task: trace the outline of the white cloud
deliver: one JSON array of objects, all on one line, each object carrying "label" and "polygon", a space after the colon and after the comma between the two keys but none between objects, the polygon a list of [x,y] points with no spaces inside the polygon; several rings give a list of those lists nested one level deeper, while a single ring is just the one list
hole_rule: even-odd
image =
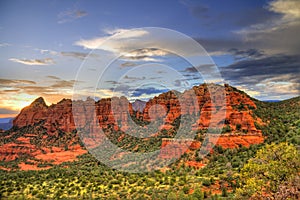
[{"label": "white cloud", "polygon": [[42,54],[49,54],[54,56],[58,54],[58,52],[52,50],[44,49],[34,49],[40,52]]},{"label": "white cloud", "polygon": [[227,51],[212,51],[207,53],[211,56],[222,56],[227,55],[230,53]]},{"label": "white cloud", "polygon": [[[100,49],[113,52],[119,52],[122,48],[122,46],[126,46],[126,40],[130,41],[130,39],[135,39],[133,38],[144,36],[142,35],[148,34],[146,31],[142,30],[130,30],[130,31],[126,29],[116,29],[114,30],[105,30],[104,32],[108,34],[107,36],[99,37],[91,39],[82,39],[74,43],[75,45],[83,47],[85,49]],[[101,45],[110,37],[113,37],[114,40],[110,40],[109,44],[105,45]]]},{"label": "white cloud", "polygon": [[38,59],[24,59],[10,58],[9,60],[13,62],[15,62],[27,65],[51,65],[55,63],[53,59],[52,58]]},{"label": "white cloud", "polygon": [[269,6],[269,10],[273,11],[274,12],[283,14],[283,19],[289,20],[293,20],[299,18],[300,18],[300,1],[298,0],[276,0],[278,1],[274,1],[270,2]]},{"label": "white cloud", "polygon": [[94,93],[95,97],[101,98],[99,99],[104,98],[110,98],[114,96],[119,97],[124,95],[123,93],[116,91],[115,91],[108,89],[97,89],[95,95]]},{"label": "white cloud", "polygon": [[265,51],[265,53],[270,54],[286,53],[291,54],[298,54],[299,52],[300,42],[298,34],[300,30],[300,0],[276,0],[270,2],[266,7],[267,10],[278,14],[277,16],[272,18],[265,23],[255,24],[242,30],[236,31],[237,34],[242,36],[246,41],[256,45]]},{"label": "white cloud", "polygon": [[6,47],[11,45],[8,43],[0,43],[0,47]]},{"label": "white cloud", "polygon": [[[109,35],[103,37],[99,37],[91,39],[82,39],[74,43],[75,45],[83,47],[85,49],[98,49],[107,51],[111,53],[117,54],[121,54],[123,60],[128,60],[151,61],[158,61],[160,60],[153,57],[155,56],[164,56],[168,54],[168,52],[162,50],[156,49],[138,49],[129,52],[128,50],[135,46],[135,39],[142,37],[148,34],[148,32],[144,30],[138,30],[116,29],[112,30],[107,28],[104,32]],[[108,38],[112,38],[111,40],[107,41]]]},{"label": "white cloud", "polygon": [[[105,51],[113,56],[121,56],[121,59],[126,60],[151,61],[159,61],[159,57],[166,56],[171,56],[174,52],[174,55],[187,57],[201,54],[204,57],[208,57],[205,51],[200,44],[195,42],[190,38],[186,37],[181,34],[174,31],[170,30],[155,28],[147,28],[145,29],[133,29],[129,30],[125,29],[103,30],[107,35],[102,37],[98,37],[90,39],[82,39],[78,41],[74,42],[74,45],[80,46],[86,49],[97,49]],[[220,54],[220,52],[214,52]]]},{"label": "white cloud", "polygon": [[132,57],[147,56],[151,57],[152,56],[164,56],[168,54],[168,52],[158,49],[139,49],[141,50],[137,50],[129,52],[123,55],[123,56],[128,57]]},{"label": "white cloud", "polygon": [[99,48],[99,46],[108,38],[106,37],[98,37],[100,38],[95,38],[87,40],[83,39],[80,40],[75,42],[74,44],[78,46],[80,46],[84,48],[85,49],[95,49]]}]

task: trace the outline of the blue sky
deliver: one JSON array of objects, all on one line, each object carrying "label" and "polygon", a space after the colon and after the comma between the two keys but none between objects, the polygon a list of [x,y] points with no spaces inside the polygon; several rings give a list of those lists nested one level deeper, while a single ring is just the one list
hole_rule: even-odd
[{"label": "blue sky", "polygon": [[[73,85],[85,57],[91,52],[93,47],[111,36],[117,36],[131,29],[146,27],[152,27],[165,28],[180,32],[192,38],[204,47],[217,66],[224,81],[245,91],[252,96],[261,100],[274,99],[285,99],[299,95],[300,41],[298,36],[300,29],[300,2],[296,0],[276,0],[270,1],[254,0],[244,1],[224,0],[191,1],[187,0],[173,1],[49,1],[20,0],[11,1],[0,1],[0,94],[0,116],[12,116],[38,96],[43,96],[48,103],[54,103],[63,98],[72,98],[73,90]],[[105,82],[100,86],[99,97],[108,97],[118,84],[116,74],[124,75],[124,80],[131,81],[120,84],[135,98],[146,99],[168,89],[159,84],[155,85],[147,84],[140,88],[135,88],[134,83],[139,84],[146,79],[158,84],[160,79],[167,77],[153,65],[144,71],[131,72],[136,66],[147,63],[161,63],[173,65],[175,70],[168,74],[169,79],[174,81],[173,87],[182,86],[176,78],[184,74],[188,82],[185,87],[203,82],[202,78],[197,76],[184,61],[177,57],[154,49],[149,49],[145,51],[136,51],[117,62],[106,77]],[[109,53],[124,53],[128,47],[122,47],[118,44],[113,44],[105,49],[99,49],[88,57],[94,60],[98,54],[103,57]],[[140,34],[135,32],[134,38],[144,37]],[[133,45],[125,41],[124,45]],[[126,77],[124,73],[132,73]]]}]

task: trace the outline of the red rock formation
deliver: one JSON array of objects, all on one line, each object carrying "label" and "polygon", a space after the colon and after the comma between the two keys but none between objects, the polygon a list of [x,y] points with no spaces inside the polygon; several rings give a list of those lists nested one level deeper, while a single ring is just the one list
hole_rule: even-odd
[{"label": "red rock formation", "polygon": [[[261,132],[255,128],[254,122],[261,119],[254,119],[252,115],[252,109],[256,109],[256,106],[252,100],[246,95],[229,86],[222,87],[217,85],[208,85],[204,84],[199,86],[194,86],[192,90],[188,90],[181,94],[177,92],[171,91],[162,94],[157,97],[155,97],[147,102],[142,117],[146,121],[150,121],[151,119],[148,111],[155,105],[160,105],[165,109],[155,110],[157,116],[162,111],[161,115],[163,115],[167,112],[165,120],[165,124],[164,128],[171,128],[170,124],[177,118],[182,115],[190,115],[199,113],[200,109],[200,116],[197,123],[193,124],[193,129],[205,129],[209,127],[222,129],[223,125],[223,119],[228,124],[233,132],[240,132],[242,131],[254,134]],[[226,97],[222,102],[222,97]]]},{"label": "red rock formation", "polygon": [[[92,98],[85,101],[77,101],[73,102],[68,99],[64,99],[56,104],[47,106],[42,98],[38,98],[29,106],[24,108],[14,120],[12,124],[16,127],[22,127],[43,121],[43,127],[47,129],[47,135],[43,135],[43,140],[48,140],[48,136],[60,137],[60,132],[72,132],[76,127],[85,128],[92,133],[83,139],[91,147],[101,144],[102,139],[98,134],[100,129],[104,129],[111,127],[116,131],[132,131],[133,122],[131,116],[135,115],[135,118],[149,122],[164,118],[164,124],[160,124],[160,129],[170,129],[177,130],[173,127],[176,120],[185,115],[192,115],[197,116],[195,121],[191,121],[191,124],[178,124],[187,126],[193,130],[206,129],[210,127],[222,129],[225,121],[225,125],[229,126],[231,130],[229,135],[222,135],[216,143],[225,148],[233,148],[242,145],[246,146],[263,142],[261,131],[256,129],[254,122],[261,123],[260,118],[254,118],[252,111],[256,106],[249,96],[227,85],[223,86],[208,84],[203,84],[181,93],[174,91],[169,91],[151,99],[147,102],[142,112],[134,112],[132,105],[125,97],[117,97],[102,99],[96,102]],[[28,146],[28,136],[24,135],[18,138],[19,144],[3,144],[0,149],[0,159],[12,160],[16,158],[21,154],[28,154],[34,156],[42,151],[34,146]],[[176,157],[187,151],[200,148],[200,142],[193,142],[189,144],[183,142],[163,140],[162,147],[164,147],[160,156],[165,158]],[[226,98],[222,102],[222,96]]]},{"label": "red rock formation", "polygon": [[205,166],[206,165],[200,162],[192,161],[188,161],[184,163],[186,164],[184,165],[191,167],[193,167],[199,169]]},{"label": "red rock formation", "polygon": [[[255,128],[254,121],[260,121],[260,119],[254,119],[252,111],[256,106],[252,100],[246,95],[229,86],[224,87],[211,84],[204,84],[199,86],[194,86],[193,89],[181,93],[174,91],[169,91],[151,99],[146,104],[143,113],[137,112],[135,117],[149,122],[160,118],[164,118],[164,124],[161,128],[168,129],[172,128],[171,124],[178,118],[183,115],[188,115],[199,114],[200,110],[200,116],[196,122],[192,125],[194,129],[205,129],[209,127],[222,129],[224,117],[225,123],[229,125],[233,133],[237,133],[244,132],[253,134],[261,132]],[[109,124],[113,126],[115,130],[121,130],[126,131],[132,123],[130,115],[134,114],[132,106],[125,97],[118,98],[114,97],[101,100],[95,103],[91,98],[86,101],[76,101],[73,110],[76,113],[75,120],[77,127],[83,127],[89,124],[91,132],[97,131],[93,120],[97,120],[100,128],[107,128]],[[14,126],[21,127],[33,124],[43,120],[46,121],[44,125],[50,134],[56,134],[58,129],[66,132],[70,132],[76,128],[72,113],[72,101],[65,99],[48,107],[42,98],[38,98],[29,106],[23,109],[13,122]],[[221,96],[225,91],[225,98],[222,104]]]},{"label": "red rock formation", "polygon": [[42,97],[40,97],[38,98],[28,106],[22,109],[21,113],[13,120],[13,125],[16,126],[21,127],[29,125],[33,125],[34,123],[38,122],[47,118],[47,115],[48,107]]},{"label": "red rock formation", "polygon": [[248,147],[251,145],[255,144],[259,144],[263,142],[264,140],[264,138],[260,135],[239,135],[241,136],[233,135],[227,135],[219,137],[215,145],[217,146],[221,146],[224,148],[236,148],[240,146],[240,145],[243,146]]},{"label": "red rock formation", "polygon": [[183,154],[188,152],[191,150],[195,150],[199,148],[200,148],[201,144],[199,141],[184,139],[177,139],[163,138],[162,141],[160,156],[160,158],[169,159],[176,158],[180,158]]},{"label": "red rock formation", "polygon": [[64,99],[56,104],[52,104],[51,106],[47,106],[43,98],[41,96],[28,106],[22,109],[19,115],[14,119],[13,124],[14,126],[21,127],[29,125],[33,125],[41,121],[45,121],[44,127],[48,128],[47,129],[49,134],[57,133],[57,130],[60,129],[66,132],[70,132],[75,129],[75,126],[72,115],[72,101],[68,99]]}]

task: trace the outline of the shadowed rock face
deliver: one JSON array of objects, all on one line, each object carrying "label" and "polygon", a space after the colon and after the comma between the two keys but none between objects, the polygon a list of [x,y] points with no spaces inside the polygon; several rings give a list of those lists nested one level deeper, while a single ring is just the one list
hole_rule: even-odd
[{"label": "shadowed rock face", "polygon": [[145,107],[147,102],[137,99],[138,100],[136,100],[132,103],[132,107],[134,111],[143,112],[143,111]]}]

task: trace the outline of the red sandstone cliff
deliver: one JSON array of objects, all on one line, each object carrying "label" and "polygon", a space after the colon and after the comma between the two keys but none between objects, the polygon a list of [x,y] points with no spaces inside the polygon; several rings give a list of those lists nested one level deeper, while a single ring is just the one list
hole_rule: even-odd
[{"label": "red sandstone cliff", "polygon": [[[253,110],[256,106],[249,96],[227,85],[223,86],[208,84],[203,84],[181,93],[174,91],[169,91],[151,99],[146,103],[143,110],[139,109],[134,111],[132,104],[124,97],[117,97],[102,99],[96,102],[90,98],[85,101],[77,101],[73,102],[68,99],[64,99],[57,103],[47,106],[41,97],[37,99],[30,105],[24,108],[14,120],[13,125],[19,128],[35,124],[41,122],[40,126],[46,129],[46,133],[41,135],[34,133],[26,133],[21,136],[14,139],[14,142],[1,144],[0,160],[13,160],[23,154],[29,154],[34,157],[40,154],[44,151],[49,152],[46,147],[67,133],[71,132],[76,129],[75,122],[78,128],[88,127],[92,133],[96,133],[101,128],[105,129],[112,127],[114,131],[131,131],[133,122],[131,117],[148,123],[159,119],[163,119],[163,125],[159,127],[166,130],[170,129],[174,130],[179,118],[185,115],[190,115],[197,116],[196,120],[191,122],[188,126],[192,127],[192,130],[206,129],[213,127],[222,129],[225,124],[228,131],[219,138],[216,144],[226,148],[234,148],[240,145],[246,146],[263,142],[261,131],[256,129],[254,122],[261,123],[261,120],[253,115]],[[163,150],[160,156],[163,157],[180,154],[193,149],[195,145],[200,147],[200,142],[195,141],[189,149],[176,142]],[[58,147],[62,152],[66,148],[71,149],[78,144],[78,135],[76,139],[65,138],[66,145],[62,145]],[[43,149],[30,143],[30,137],[40,138]],[[170,143],[169,140],[163,140],[163,147]],[[15,138],[11,134],[5,137]],[[81,153],[86,152],[78,147]],[[208,129],[208,133],[215,130]],[[35,134],[29,137],[28,134]],[[91,141],[95,142],[92,136]],[[226,98],[222,101],[222,96]],[[147,131],[147,126],[143,127]],[[91,146],[96,145],[91,142]]]},{"label": "red sandstone cliff", "polygon": [[[255,128],[254,121],[260,123],[260,119],[255,119],[251,110],[257,108],[254,102],[245,94],[229,86],[221,87],[223,86],[213,85],[208,88],[208,85],[204,84],[199,86],[195,86],[190,90],[186,91],[182,94],[174,91],[170,91],[162,94],[149,100],[146,104],[143,112],[134,112],[131,103],[125,97],[117,98],[118,97],[103,99],[97,102],[90,99],[90,104],[82,101],[81,106],[76,106],[76,121],[78,126],[84,126],[92,120],[95,114],[101,128],[106,128],[110,124],[114,126],[115,130],[120,129],[126,131],[131,120],[130,116],[135,113],[135,117],[141,120],[148,121],[155,120],[159,118],[164,118],[165,125],[162,127],[166,129],[171,128],[170,124],[176,119],[182,115],[191,114],[195,114],[200,111],[200,117],[193,125],[193,129],[203,129],[208,128],[210,124],[214,127],[222,128],[224,117],[225,119],[225,125],[229,125],[231,133],[238,132],[250,133],[255,134],[261,132]],[[23,127],[27,125],[32,125],[40,121],[45,121],[44,124],[50,134],[54,133],[59,129],[66,132],[70,132],[75,129],[75,125],[72,113],[72,101],[68,99],[64,99],[56,104],[49,106],[45,104],[44,100],[40,97],[33,102],[30,106],[24,108],[18,116],[13,120],[13,125],[19,127]],[[218,96],[210,93],[217,92],[221,89],[223,93],[225,90],[225,97],[224,104],[219,103],[218,100],[212,100],[211,97],[218,98]],[[219,113],[225,116],[217,117]],[[80,104],[80,102],[76,102],[77,105]]]},{"label": "red sandstone cliff", "polygon": [[70,132],[75,129],[72,113],[72,101],[68,99],[64,99],[56,104],[52,104],[51,106],[47,106],[43,98],[41,96],[37,99],[28,106],[22,109],[19,115],[13,120],[13,125],[17,127],[23,127],[29,125],[33,125],[41,121],[45,121],[44,127],[48,128],[47,129],[49,134],[56,132],[58,128],[63,131]]}]

